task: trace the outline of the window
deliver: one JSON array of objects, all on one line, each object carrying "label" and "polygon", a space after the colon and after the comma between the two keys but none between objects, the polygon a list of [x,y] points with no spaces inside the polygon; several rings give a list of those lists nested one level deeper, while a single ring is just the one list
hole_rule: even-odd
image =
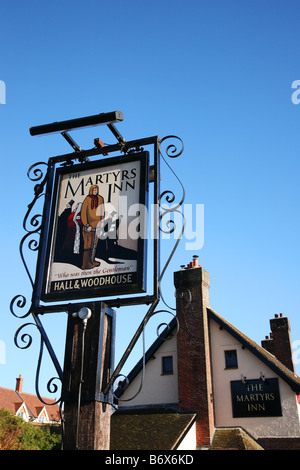
[{"label": "window", "polygon": [[165,356],[167,357],[162,357],[162,374],[173,374],[173,357],[171,356]]},{"label": "window", "polygon": [[224,351],[225,353],[225,368],[227,369],[236,368],[238,367],[237,356],[237,351],[235,350],[227,350],[229,351]]}]

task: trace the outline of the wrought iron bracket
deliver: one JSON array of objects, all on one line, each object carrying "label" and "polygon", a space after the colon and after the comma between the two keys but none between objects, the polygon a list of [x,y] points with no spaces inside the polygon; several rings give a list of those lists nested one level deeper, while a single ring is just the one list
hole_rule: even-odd
[{"label": "wrought iron bracket", "polygon": [[[42,305],[40,300],[41,280],[40,272],[45,260],[45,246],[49,231],[48,223],[51,206],[51,194],[56,165],[74,165],[75,161],[84,162],[92,157],[111,154],[116,152],[131,153],[136,152],[148,145],[153,146],[153,160],[151,180],[154,184],[153,201],[155,208],[155,221],[153,245],[153,293],[135,298],[120,298],[104,300],[109,307],[118,307],[143,304],[149,307],[139,327],[133,336],[116,368],[112,373],[108,384],[100,398],[107,403],[107,397],[116,379],[120,374],[123,367],[139,337],[144,333],[144,329],[151,317],[163,310],[156,310],[161,299],[164,303],[161,290],[161,281],[183,235],[185,226],[184,218],[180,234],[162,270],[160,268],[160,231],[166,232],[161,228],[161,222],[167,218],[171,212],[179,211],[184,201],[185,195],[183,185],[167,162],[165,157],[175,158],[181,155],[183,151],[183,143],[181,139],[172,135],[160,139],[156,136],[139,139],[126,142],[113,124],[108,124],[109,128],[118,141],[116,144],[104,146],[98,145],[88,150],[82,150],[66,131],[61,134],[68,141],[73,148],[74,152],[49,158],[48,163],[39,162],[31,166],[28,171],[28,176],[31,181],[37,182],[34,188],[34,196],[28,207],[23,223],[23,227],[26,233],[20,243],[20,255],[32,287],[32,298],[30,306],[25,314],[19,315],[15,312],[16,307],[22,310],[28,304],[24,295],[16,295],[11,302],[10,309],[13,315],[21,319],[26,318],[31,314],[41,337],[41,344],[36,377],[36,391],[39,397],[39,379],[43,347],[46,346],[60,380],[62,380],[63,372],[41,321],[40,315],[55,312],[65,312],[69,314],[79,310],[83,306],[88,307],[90,303],[86,301],[81,302],[55,305]],[[170,190],[160,191],[160,163],[161,157],[182,186],[182,196],[180,202],[170,207],[164,205],[164,199],[168,204],[174,203],[175,197],[174,192]],[[22,349],[28,348],[32,342],[31,336],[27,333],[23,333],[23,329],[32,323],[26,323],[17,330],[15,337],[15,345]],[[29,250],[38,252],[36,275],[34,281],[25,259],[24,248],[26,244]],[[31,215],[36,203],[44,194],[44,203],[43,214]],[[169,219],[165,225],[171,234],[174,227]],[[52,393],[57,391],[56,385],[51,392],[50,388],[53,384],[53,377],[48,383],[48,391]],[[166,155],[162,154],[161,145],[167,142]],[[182,147],[178,150],[173,140],[180,142]],[[21,340],[25,345],[21,346],[18,341],[22,331]],[[45,164],[46,172],[41,169]],[[173,143],[168,144],[171,138]]]}]

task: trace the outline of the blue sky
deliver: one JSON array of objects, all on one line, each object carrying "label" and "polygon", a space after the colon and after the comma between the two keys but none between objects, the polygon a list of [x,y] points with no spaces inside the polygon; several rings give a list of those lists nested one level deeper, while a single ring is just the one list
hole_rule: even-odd
[{"label": "blue sky", "polygon": [[[1,386],[12,388],[19,373],[24,377],[24,391],[33,392],[39,341],[32,327],[33,341],[31,348],[21,351],[13,343],[14,332],[29,319],[19,320],[10,315],[9,303],[16,294],[24,294],[30,304],[31,289],[19,255],[19,243],[24,234],[22,223],[27,207],[33,197],[33,184],[26,176],[28,167],[37,161],[47,161],[50,156],[68,153],[70,148],[60,135],[31,137],[28,130],[31,126],[116,110],[123,111],[124,121],[117,126],[126,140],[152,136],[178,135],[184,142],[185,152],[170,164],[185,186],[187,204],[204,204],[204,246],[196,252],[187,249],[183,239],[172,260],[163,283],[164,295],[170,304],[174,304],[173,272],[189,262],[198,253],[200,263],[210,274],[210,306],[258,343],[269,333],[269,319],[281,312],[290,317],[298,371],[300,374],[300,314],[299,291],[299,136],[300,106],[292,103],[292,83],[300,78],[298,52],[300,15],[299,2],[276,0],[189,0],[185,2],[165,0],[72,1],[37,2],[6,1],[1,8],[0,27],[1,49],[0,78],[6,85],[6,104],[0,104],[0,133],[2,221],[1,240],[1,347],[0,376]],[[145,308],[117,311],[117,361],[144,315]],[[63,359],[65,339],[65,316],[55,314],[42,319],[61,363]],[[75,131],[72,135],[82,148],[92,148],[95,136],[111,144],[115,140],[104,127]],[[176,183],[166,169],[162,175],[162,189],[176,189]],[[148,346],[153,339],[159,319],[154,318],[145,331]],[[41,389],[45,395],[44,384],[53,375],[46,358],[41,379]],[[172,240],[164,243],[162,266],[173,247]],[[139,344],[126,368],[130,369],[142,353]]]}]

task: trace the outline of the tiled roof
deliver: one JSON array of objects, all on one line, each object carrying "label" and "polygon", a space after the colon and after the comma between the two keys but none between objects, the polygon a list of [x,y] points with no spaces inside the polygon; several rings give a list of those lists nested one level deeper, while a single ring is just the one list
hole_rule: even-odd
[{"label": "tiled roof", "polygon": [[111,418],[111,441],[110,450],[175,450],[195,420],[196,415],[192,414],[181,414],[174,412],[164,412],[161,410],[143,410],[131,412],[116,411]]},{"label": "tiled roof", "polygon": [[58,421],[60,420],[59,407],[55,402],[55,400],[43,397],[42,396],[42,400],[48,405],[44,405],[39,399],[36,395],[21,392],[19,395],[25,403],[27,407],[30,411],[33,416],[37,417],[45,406],[48,416],[50,420]]},{"label": "tiled roof", "polygon": [[18,396],[14,390],[9,389],[0,387],[0,408],[5,408],[15,414],[18,410],[22,404],[22,400]]},{"label": "tiled roof", "polygon": [[43,404],[36,395],[25,393],[18,393],[11,389],[0,387],[0,408],[5,408],[15,414],[24,402],[31,417],[36,418],[38,417],[44,407],[45,407],[47,413],[50,420],[60,422],[60,417],[59,408],[58,404],[55,404],[55,400],[42,397],[43,401],[47,402],[47,406]]},{"label": "tiled roof", "polygon": [[264,450],[250,435],[240,428],[219,428],[215,430],[212,444],[210,450]]}]

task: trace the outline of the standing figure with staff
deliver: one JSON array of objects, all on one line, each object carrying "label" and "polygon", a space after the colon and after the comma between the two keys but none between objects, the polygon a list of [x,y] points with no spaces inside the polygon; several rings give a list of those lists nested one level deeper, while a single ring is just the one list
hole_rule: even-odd
[{"label": "standing figure with staff", "polygon": [[103,197],[99,195],[99,188],[97,184],[90,187],[89,194],[85,199],[82,205],[81,212],[81,219],[83,227],[83,242],[84,246],[82,268],[83,270],[87,269],[91,269],[100,265],[100,263],[95,260],[95,254],[98,241],[97,233],[96,231],[99,224],[104,218],[104,201]]}]

